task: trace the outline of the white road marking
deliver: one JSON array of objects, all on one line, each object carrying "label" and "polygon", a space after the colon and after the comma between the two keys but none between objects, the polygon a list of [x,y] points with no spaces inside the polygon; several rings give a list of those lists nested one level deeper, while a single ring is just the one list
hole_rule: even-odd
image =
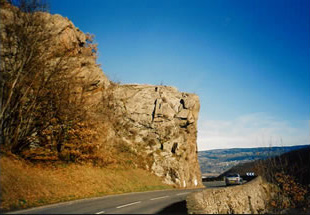
[{"label": "white road marking", "polygon": [[159,197],[151,199],[149,200],[154,200],[161,199],[169,197],[170,196],[161,196],[163,197]]},{"label": "white road marking", "polygon": [[106,212],[104,211],[101,211],[96,213],[94,214],[102,214]]},{"label": "white road marking", "polygon": [[142,202],[140,201],[137,202],[129,203],[130,204],[122,205],[115,208],[121,208],[129,206],[140,203]]},{"label": "white road marking", "polygon": [[177,194],[175,195],[184,195],[189,193],[190,192],[186,192]]}]

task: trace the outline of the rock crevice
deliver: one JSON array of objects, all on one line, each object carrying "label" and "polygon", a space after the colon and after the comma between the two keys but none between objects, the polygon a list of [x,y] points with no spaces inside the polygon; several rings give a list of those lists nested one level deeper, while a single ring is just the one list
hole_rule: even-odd
[{"label": "rock crevice", "polygon": [[129,124],[127,125],[137,133],[133,141],[125,132],[120,135],[132,142],[132,147],[140,146],[139,150],[143,151],[152,157],[154,161],[151,167],[151,171],[162,178],[166,183],[176,185],[180,187],[193,187],[201,185],[201,175],[197,158],[197,146],[196,142],[197,134],[197,122],[200,105],[198,95],[179,92],[176,88],[165,86],[141,85],[119,85],[114,92],[114,98],[116,98],[117,107],[117,111],[123,114],[123,120]]}]

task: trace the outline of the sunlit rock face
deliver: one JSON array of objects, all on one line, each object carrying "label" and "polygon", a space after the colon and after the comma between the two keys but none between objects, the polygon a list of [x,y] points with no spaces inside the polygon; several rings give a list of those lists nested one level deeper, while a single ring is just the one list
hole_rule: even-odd
[{"label": "sunlit rock face", "polygon": [[153,162],[151,166],[147,167],[154,173],[163,178],[165,183],[176,185],[182,187],[193,187],[201,185],[201,175],[197,158],[197,146],[196,142],[197,134],[197,122],[200,105],[198,95],[179,92],[176,88],[165,86],[139,85],[120,85],[114,90],[114,95],[117,101],[117,106],[116,110],[123,115],[124,123],[127,123],[127,130],[121,132],[123,137],[127,142],[132,144],[132,147],[143,151],[153,158]]},{"label": "sunlit rock face", "polygon": [[[86,34],[85,34],[77,28],[74,25],[69,19],[57,14],[53,15],[46,13],[41,13],[41,16],[43,16],[47,23],[47,27],[53,36],[52,37],[55,43],[53,48],[61,47],[64,51],[68,51],[72,52],[72,57],[68,60],[74,64],[75,64],[75,68],[72,72],[78,78],[84,81],[84,83],[87,83],[87,86],[83,86],[84,94],[87,98],[86,102],[94,103],[100,101],[102,98],[103,89],[105,89],[110,86],[110,82],[100,67],[96,62],[96,56],[94,52],[92,52],[91,48],[87,46],[87,42],[88,38]],[[77,89],[78,93],[83,89]]]}]

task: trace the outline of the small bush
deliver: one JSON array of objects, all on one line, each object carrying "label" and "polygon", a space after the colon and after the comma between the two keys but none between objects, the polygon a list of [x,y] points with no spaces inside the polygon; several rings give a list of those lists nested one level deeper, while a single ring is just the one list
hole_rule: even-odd
[{"label": "small bush", "polygon": [[278,186],[278,191],[274,198],[271,202],[271,206],[275,209],[277,210],[281,210],[289,208],[301,208],[307,205],[306,199],[308,191],[306,187],[296,182],[296,180],[292,176],[284,174],[285,173],[276,173],[275,176],[276,185]]}]

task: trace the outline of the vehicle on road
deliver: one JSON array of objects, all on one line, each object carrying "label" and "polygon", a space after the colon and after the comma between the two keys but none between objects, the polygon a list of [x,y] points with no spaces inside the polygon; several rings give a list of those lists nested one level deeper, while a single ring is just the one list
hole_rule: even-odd
[{"label": "vehicle on road", "polygon": [[228,174],[226,177],[225,175],[225,180],[226,186],[233,185],[237,185],[235,184],[239,185],[243,183],[243,180],[238,173],[232,173]]}]

